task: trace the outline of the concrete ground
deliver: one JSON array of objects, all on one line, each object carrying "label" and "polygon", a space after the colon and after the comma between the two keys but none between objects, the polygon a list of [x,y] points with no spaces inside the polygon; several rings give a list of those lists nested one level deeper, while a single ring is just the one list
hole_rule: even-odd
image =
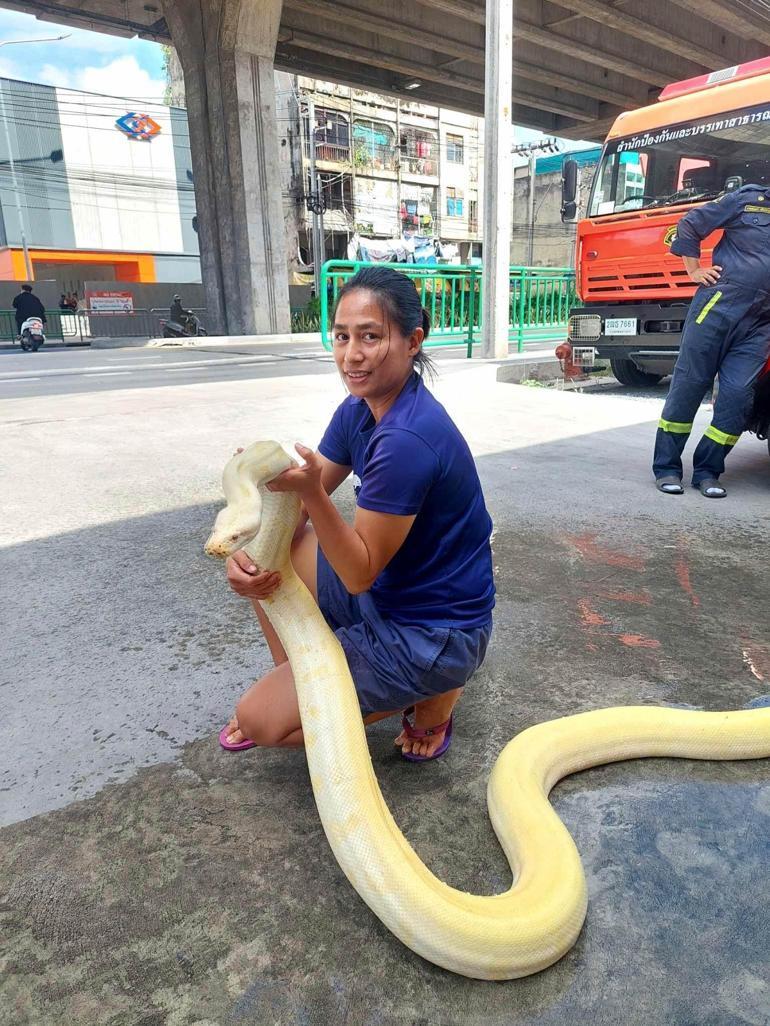
[{"label": "concrete ground", "polygon": [[[314,444],[342,392],[333,376],[300,376],[6,400],[0,417],[3,496],[2,600],[4,661],[0,785],[0,1024],[217,1026],[227,1024],[507,1026],[576,1023],[634,1026],[766,1026],[770,1021],[770,761],[720,764],[650,760],[595,769],[560,782],[551,797],[581,851],[591,897],[586,925],[574,949],[556,966],[526,980],[487,984],[454,976],[419,959],[388,933],[353,892],[330,853],[316,814],[302,752],[223,753],[215,737],[239,693],[269,660],[244,603],[227,592],[220,567],[202,556],[202,546],[221,500],[218,474],[234,446],[263,437]],[[650,449],[664,388],[642,395],[573,394],[495,382],[495,366],[478,364],[443,378],[436,390],[470,440],[495,523],[496,627],[488,658],[459,706],[454,743],[444,760],[417,768],[399,761],[391,744],[396,726],[385,721],[370,729],[371,755],[388,804],[412,844],[434,872],[456,887],[487,894],[509,886],[510,875],[484,807],[486,782],[502,745],[531,723],[597,707],[643,703],[738,709],[770,702],[767,567],[770,462],[765,445],[745,438],[731,457],[728,500],[662,496],[649,483]]]}]

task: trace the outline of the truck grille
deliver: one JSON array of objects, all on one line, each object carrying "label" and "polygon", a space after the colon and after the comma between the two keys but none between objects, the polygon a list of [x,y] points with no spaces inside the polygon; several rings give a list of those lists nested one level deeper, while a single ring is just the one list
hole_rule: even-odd
[{"label": "truck grille", "polygon": [[600,338],[602,330],[602,324],[601,317],[597,314],[574,314],[569,317],[567,334],[570,341],[579,343],[582,342],[595,341]]},{"label": "truck grille", "polygon": [[653,270],[639,270],[611,268],[589,268],[584,271],[584,294],[593,298],[602,297],[618,298],[624,294],[629,297],[641,292],[664,292],[672,290],[694,290],[694,285],[685,270],[664,268]]}]

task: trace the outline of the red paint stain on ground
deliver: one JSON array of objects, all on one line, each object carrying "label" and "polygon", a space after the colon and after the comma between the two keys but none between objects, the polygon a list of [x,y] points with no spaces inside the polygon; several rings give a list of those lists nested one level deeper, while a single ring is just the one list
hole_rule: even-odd
[{"label": "red paint stain on ground", "polygon": [[652,604],[652,596],[647,592],[628,592],[624,591],[608,592],[601,592],[602,597],[607,600],[648,606]]},{"label": "red paint stain on ground", "polygon": [[675,565],[675,572],[681,588],[689,596],[692,606],[696,609],[700,604],[700,600],[695,592],[691,582],[689,566],[686,555],[681,549]]},{"label": "red paint stain on ground", "polygon": [[582,535],[565,535],[565,539],[578,550],[586,560],[609,566],[632,570],[643,571],[645,567],[644,560],[640,557],[606,548],[598,543],[596,534],[587,533]]},{"label": "red paint stain on ground", "polygon": [[618,636],[620,641],[625,645],[629,647],[640,648],[659,648],[661,643],[657,639],[648,638],[643,635],[635,634],[622,634]]},{"label": "red paint stain on ground", "polygon": [[587,627],[604,626],[609,625],[609,621],[607,620],[593,608],[587,598],[581,598],[577,604],[583,626]]}]

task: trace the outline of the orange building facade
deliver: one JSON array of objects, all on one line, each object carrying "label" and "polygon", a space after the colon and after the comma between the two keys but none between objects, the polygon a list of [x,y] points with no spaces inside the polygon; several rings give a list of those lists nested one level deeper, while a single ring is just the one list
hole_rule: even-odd
[{"label": "orange building facade", "polygon": [[[86,268],[96,268],[105,272],[104,279],[123,282],[154,283],[158,280],[156,271],[155,258],[152,254],[82,250],[58,250],[29,247],[28,253],[33,273],[31,280],[57,278],[67,280],[75,276],[79,277]],[[24,252],[20,247],[0,247],[0,281],[29,281]]]}]

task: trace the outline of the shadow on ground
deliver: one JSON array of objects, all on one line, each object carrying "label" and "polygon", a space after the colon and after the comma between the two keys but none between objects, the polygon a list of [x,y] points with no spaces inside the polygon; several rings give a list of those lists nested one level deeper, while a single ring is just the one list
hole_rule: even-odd
[{"label": "shadow on ground", "polygon": [[[84,800],[0,830],[1,1023],[102,1026],[211,1026],[217,1024],[384,1026],[430,1022],[441,1026],[588,1023],[611,1026],[767,1024],[770,1014],[770,890],[770,762],[705,763],[652,760],[600,768],[566,779],[553,792],[553,802],[576,839],[587,872],[590,900],[587,923],[574,949],[557,966],[526,980],[498,983],[470,981],[439,970],[402,947],[351,890],[330,853],[316,814],[302,753],[273,751],[222,753],[213,732],[177,748],[177,761],[148,767]],[[386,800],[406,835],[433,871],[452,885],[480,894],[508,887],[511,877],[487,818],[484,789],[502,745],[523,728],[552,717],[615,704],[678,704],[715,709],[760,705],[770,691],[765,530],[757,522],[738,527],[723,509],[709,529],[689,530],[678,506],[678,525],[630,512],[624,521],[572,526],[568,495],[558,492],[562,509],[547,517],[540,506],[527,521],[498,514],[494,546],[498,593],[495,636],[487,662],[467,690],[457,718],[456,741],[445,759],[427,766],[404,765],[392,750],[393,724],[380,723],[369,732],[372,757]],[[104,675],[137,670],[136,654],[111,644],[126,629],[147,626],[161,601],[170,603],[167,631],[193,629],[202,614],[223,632],[229,615],[198,554],[210,522],[209,507],[133,521],[23,546],[24,566],[41,566],[54,545],[60,567],[102,611],[98,648]],[[88,565],[134,545],[146,591],[125,565],[122,589],[99,585]],[[216,655],[244,672],[243,649],[255,643],[245,617]],[[162,590],[183,550],[193,552],[183,586]],[[141,723],[148,715],[144,693],[120,715]],[[511,463],[511,453],[479,461],[487,475]],[[19,588],[19,615],[23,617],[34,592]],[[206,674],[205,653],[196,653],[196,684]],[[581,438],[558,447],[580,459]],[[512,504],[494,478],[495,505]],[[11,565],[23,554],[5,550]]]}]

